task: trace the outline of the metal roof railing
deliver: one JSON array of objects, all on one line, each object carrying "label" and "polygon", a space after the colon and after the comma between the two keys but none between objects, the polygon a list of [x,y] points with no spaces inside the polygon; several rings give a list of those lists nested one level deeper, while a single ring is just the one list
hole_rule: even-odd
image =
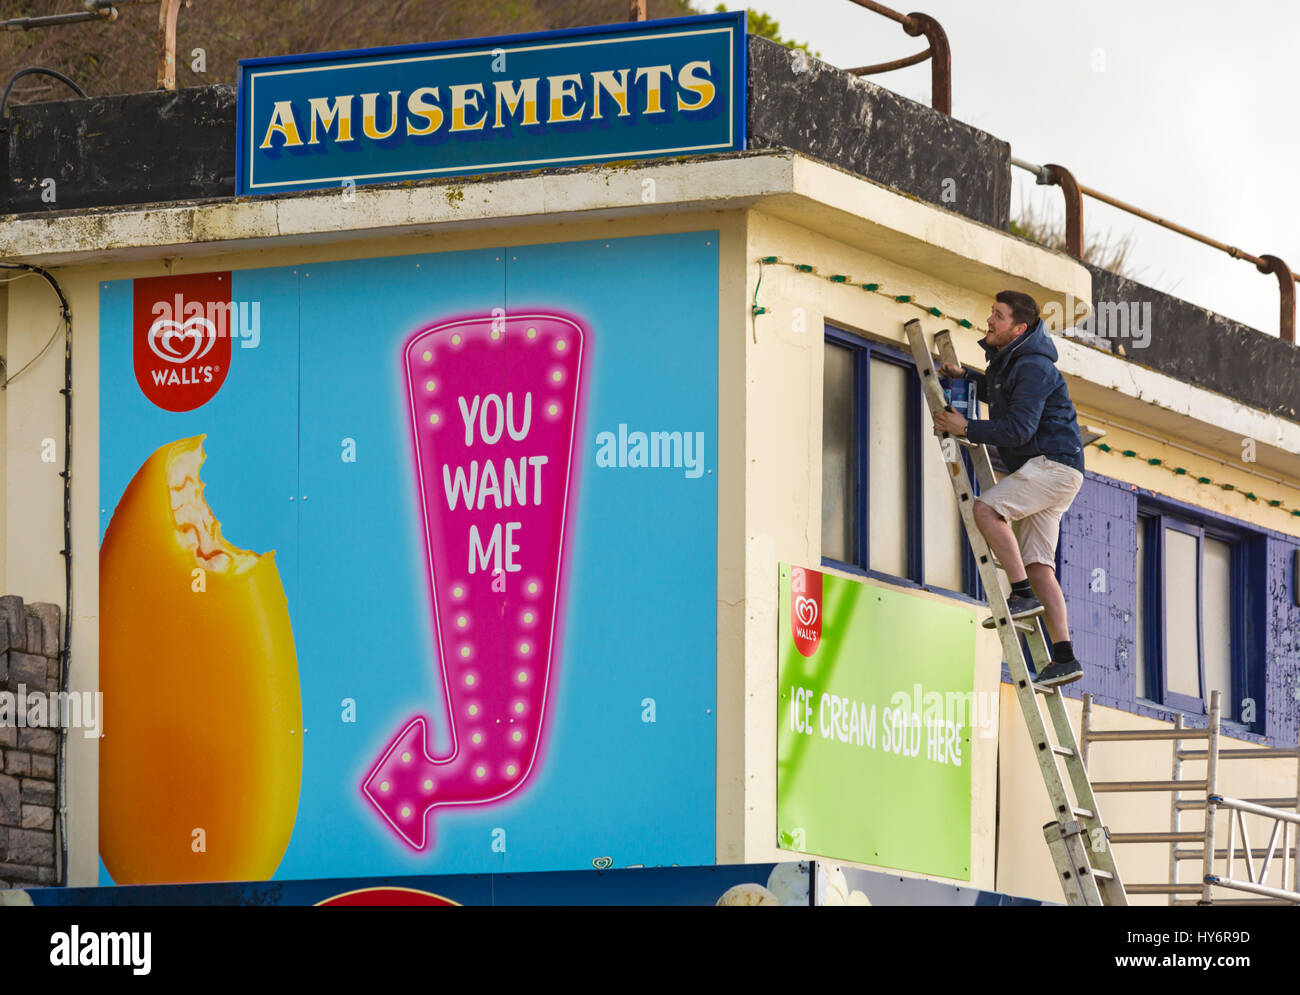
[{"label": "metal roof railing", "polygon": [[1035,174],[1037,185],[1060,185],[1064,196],[1066,219],[1066,249],[1071,256],[1082,261],[1083,226],[1082,195],[1088,196],[1240,259],[1253,263],[1261,273],[1274,273],[1279,283],[1280,305],[1279,335],[1285,341],[1294,345],[1296,341],[1296,299],[1295,282],[1300,279],[1281,258],[1271,254],[1254,255],[1163,218],[1079,183],[1068,169],[1056,164],[1036,165],[1012,156],[1011,164]]},{"label": "metal roof railing", "polygon": [[190,7],[193,0],[83,0],[83,10],[69,13],[0,20],[0,30],[25,31],[87,21],[116,21],[119,15],[118,7],[154,3],[159,3],[157,89],[174,91],[176,87],[175,70],[175,40],[178,14],[181,6]]},{"label": "metal roof railing", "polygon": [[887,72],[921,63],[927,59],[931,60],[932,90],[932,108],[951,117],[951,53],[946,34],[937,21],[929,15],[915,12],[905,15],[873,0],[851,0],[860,6],[898,22],[910,37],[924,35],[930,46],[924,51],[901,59],[845,70],[852,74],[860,76]]},{"label": "metal roof railing", "polygon": [[[1279,256],[1269,254],[1253,255],[1078,183],[1070,170],[1056,164],[1037,165],[1012,157],[1012,164],[1036,174],[1038,184],[1061,186],[1065,199],[1067,252],[1082,262],[1083,244],[1082,195],[1086,195],[1251,263],[1262,273],[1272,273],[1277,277],[1280,297],[1279,335],[1285,342],[1296,345],[1296,281],[1300,279]],[[901,59],[845,70],[859,76],[892,71],[932,60],[932,108],[951,117],[951,54],[946,34],[934,18],[920,13],[903,14],[873,0],[851,0],[856,4],[898,22],[911,37],[924,34],[930,43],[928,50]]]}]

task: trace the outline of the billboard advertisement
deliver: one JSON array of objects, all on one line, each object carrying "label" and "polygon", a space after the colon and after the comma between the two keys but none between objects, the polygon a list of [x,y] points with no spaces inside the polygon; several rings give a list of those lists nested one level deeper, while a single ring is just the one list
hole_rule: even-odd
[{"label": "billboard advertisement", "polygon": [[919,872],[961,880],[970,880],[972,721],[980,718],[973,690],[975,649],[975,614],[960,607],[800,566],[780,565],[778,724],[778,846],[819,856]]},{"label": "billboard advertisement", "polygon": [[[103,282],[100,292],[100,680],[104,696],[100,770],[101,884],[508,872],[710,863],[714,860],[716,584],[717,233],[711,231]],[[659,305],[663,286],[673,287],[673,314]]]},{"label": "billboard advertisement", "polygon": [[744,149],[745,135],[746,28],[744,10],[684,18],[356,51],[240,60],[236,150],[238,194],[250,194],[670,156]]}]

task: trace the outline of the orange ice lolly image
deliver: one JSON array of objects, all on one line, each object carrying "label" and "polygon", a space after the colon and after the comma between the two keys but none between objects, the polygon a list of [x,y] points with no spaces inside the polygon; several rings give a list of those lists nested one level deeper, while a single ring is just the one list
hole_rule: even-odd
[{"label": "orange ice lolly image", "polygon": [[148,458],[126,488],[105,533],[100,556],[100,687],[103,694],[103,738],[100,744],[100,851],[109,873],[118,884],[267,879],[276,871],[288,845],[297,812],[302,767],[302,713],[297,663],[286,598],[272,552],[261,555],[231,546],[205,500],[199,470],[205,458],[201,435],[163,445]]}]

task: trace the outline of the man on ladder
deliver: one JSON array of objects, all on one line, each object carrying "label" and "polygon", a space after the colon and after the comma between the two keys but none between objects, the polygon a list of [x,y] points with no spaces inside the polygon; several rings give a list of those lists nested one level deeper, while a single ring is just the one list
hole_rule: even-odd
[{"label": "man on ladder", "polygon": [[[1062,374],[1054,367],[1058,354],[1039,315],[1037,302],[1029,295],[1013,291],[998,292],[981,345],[989,361],[984,373],[944,363],[938,372],[946,378],[973,378],[991,407],[988,420],[968,420],[956,411],[943,411],[933,416],[935,428],[977,443],[995,445],[1009,473],[974,502],[974,520],[1013,585],[1007,603],[1014,620],[1044,613],[1052,643],[1052,663],[1039,673],[1034,683],[1043,687],[1065,684],[1082,678],[1083,666],[1074,656],[1069,635],[1066,604],[1054,571],[1060,520],[1082,485],[1084,464],[1077,415]],[[983,625],[994,628],[992,617]]]}]

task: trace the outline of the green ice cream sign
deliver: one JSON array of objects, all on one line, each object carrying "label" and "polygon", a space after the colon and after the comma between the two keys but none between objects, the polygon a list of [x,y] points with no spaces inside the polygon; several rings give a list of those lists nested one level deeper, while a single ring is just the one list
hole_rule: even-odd
[{"label": "green ice cream sign", "polygon": [[959,607],[783,563],[780,576],[778,735],[778,845],[812,854],[969,881],[972,737],[994,728],[995,703],[977,701],[973,693],[975,615]]}]

